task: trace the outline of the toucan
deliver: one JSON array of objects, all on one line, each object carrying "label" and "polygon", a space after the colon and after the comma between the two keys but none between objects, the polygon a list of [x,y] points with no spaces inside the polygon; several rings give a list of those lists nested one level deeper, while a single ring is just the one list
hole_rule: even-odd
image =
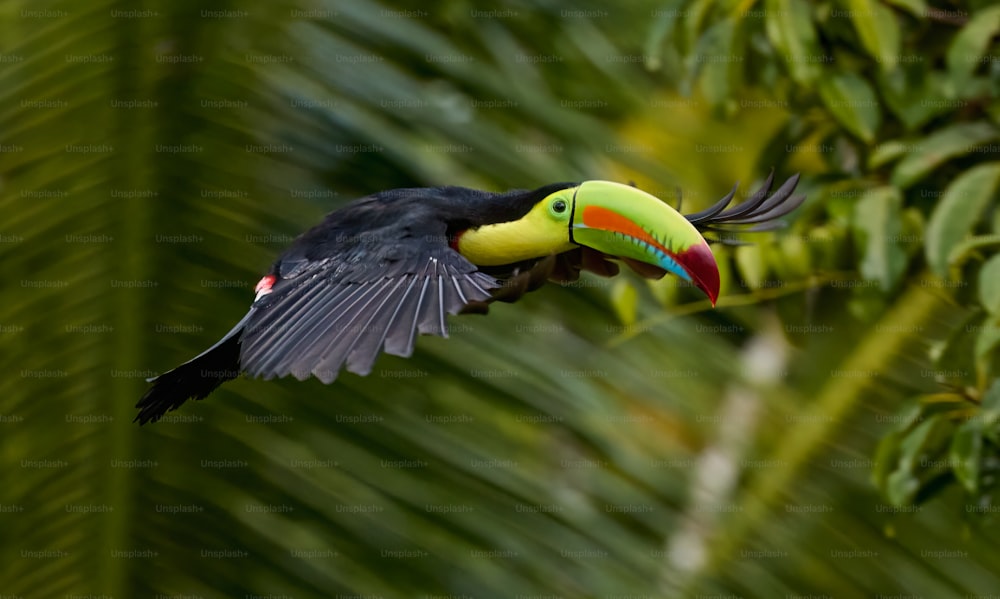
[{"label": "toucan", "polygon": [[657,278],[670,272],[701,290],[715,306],[719,291],[719,271],[708,242],[739,244],[733,230],[772,230],[805,199],[793,194],[799,175],[792,176],[770,196],[773,172],[757,193],[739,205],[730,208],[737,186],[709,209],[686,215],[636,186],[600,180],[551,184],[535,189],[494,193],[453,186],[388,190],[363,197],[329,213],[322,222],[295,239],[256,285],[255,297],[246,315],[217,343],[193,359],[156,377],[136,406],[138,423],[154,422],[190,398],[203,399],[224,382],[242,374],[269,379],[291,375],[302,381],[313,375],[329,385],[342,369],[361,375],[369,374],[380,352],[410,357],[418,333],[447,336],[446,314],[484,312],[491,301],[513,301],[549,280],[573,281],[583,269],[610,277],[618,272],[618,259],[643,276]]}]

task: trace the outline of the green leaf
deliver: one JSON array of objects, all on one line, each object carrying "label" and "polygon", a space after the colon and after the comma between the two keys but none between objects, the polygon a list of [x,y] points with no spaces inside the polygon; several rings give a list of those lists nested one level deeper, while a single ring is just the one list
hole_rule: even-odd
[{"label": "green leaf", "polygon": [[979,274],[979,296],[981,304],[990,312],[994,314],[1000,313],[1000,254],[996,254],[981,267]]},{"label": "green leaf", "polygon": [[874,465],[872,471],[872,481],[881,491],[884,495],[889,496],[888,486],[890,477],[895,470],[898,462],[899,450],[899,443],[903,437],[902,433],[894,431],[884,435],[880,440],[874,454]]},{"label": "green leaf", "polygon": [[638,304],[638,294],[635,286],[626,278],[620,277],[615,280],[611,290],[611,304],[618,318],[622,324],[627,326],[635,323],[637,314]]},{"label": "green leaf", "polygon": [[980,249],[995,246],[1000,246],[1000,234],[983,235],[973,236],[963,240],[955,245],[948,257],[948,263],[949,267],[954,268],[959,266]]},{"label": "green leaf", "polygon": [[900,444],[900,468],[907,471],[916,471],[920,464],[920,459],[928,453],[932,453],[940,427],[947,421],[945,414],[934,414],[923,421],[906,434]]},{"label": "green leaf", "polygon": [[997,98],[987,104],[985,110],[988,116],[992,121],[995,125],[1000,126],[1000,98]]},{"label": "green leaf", "polygon": [[914,207],[910,207],[903,210],[901,228],[902,228],[900,241],[904,251],[908,259],[922,253],[924,244],[926,223],[923,213],[918,209]]},{"label": "green leaf", "polygon": [[936,414],[923,421],[903,436],[898,446],[898,457],[895,470],[886,478],[886,489],[887,497],[892,504],[898,506],[912,503],[921,487],[927,460],[941,454],[949,438],[950,422],[945,414]]},{"label": "green leaf", "polygon": [[869,156],[868,165],[869,169],[876,169],[883,165],[898,159],[906,154],[911,145],[899,140],[891,140],[877,144]]},{"label": "green leaf", "polygon": [[952,97],[964,97],[972,76],[978,67],[982,66],[992,40],[1000,31],[1000,6],[994,6],[981,11],[965,24],[952,41],[947,51],[946,60],[950,77]]},{"label": "green leaf", "polygon": [[810,87],[820,77],[823,52],[820,48],[809,4],[795,0],[768,0],[765,4],[766,16],[765,26],[768,37],[784,61],[793,79],[800,84]]},{"label": "green leaf", "polygon": [[873,58],[880,63],[882,70],[892,70],[896,65],[899,59],[900,37],[899,26],[891,9],[873,0],[848,0],[847,4],[851,19],[864,47]]},{"label": "green leaf", "polygon": [[924,416],[925,405],[924,401],[927,396],[917,396],[919,397],[909,399],[901,408],[897,410],[893,419],[893,430],[900,433],[903,433],[913,428],[923,420]]},{"label": "green leaf", "polygon": [[849,131],[869,144],[873,141],[880,122],[880,107],[875,93],[870,84],[859,76],[849,72],[837,71],[826,75],[819,83],[819,93],[825,105],[839,122]]},{"label": "green leaf", "polygon": [[952,328],[947,338],[934,357],[934,370],[922,375],[940,383],[962,386],[976,386],[976,374],[971,367],[976,364],[975,355],[975,349],[978,335],[986,314],[980,310],[971,314],[961,322],[961,325]]},{"label": "green leaf", "polygon": [[[674,304],[680,289],[675,278],[671,277],[664,277],[658,280],[652,279],[647,279],[646,284],[653,296],[661,306],[669,306]],[[720,275],[721,273],[721,261],[720,263]]]},{"label": "green leaf", "polygon": [[[908,488],[911,483],[907,482],[905,476],[897,475],[894,479],[892,474],[898,470],[901,450],[900,445],[903,439],[907,436],[908,432],[920,423],[922,419],[923,406],[920,401],[910,398],[898,410],[887,419],[892,425],[889,432],[884,435],[877,446],[874,456],[875,463],[872,470],[872,479],[874,483],[886,497],[900,497],[906,495],[906,491],[900,486]],[[889,500],[895,505],[902,505],[893,500]]]},{"label": "green leaf", "polygon": [[737,23],[736,19],[724,19],[710,27],[700,38],[696,51],[691,57],[697,61],[697,67],[700,71],[699,88],[712,107],[718,107],[731,100],[731,88],[730,73],[736,70],[742,71],[743,65],[733,61],[737,59],[742,59],[742,55],[734,53],[733,49]]},{"label": "green leaf", "polygon": [[807,237],[810,254],[810,262],[816,270],[827,269],[832,270],[838,268],[844,261],[844,256],[849,246],[849,241],[846,228],[837,225],[815,227]]},{"label": "green leaf", "polygon": [[683,23],[684,27],[687,54],[692,54],[700,41],[701,37],[701,33],[705,26],[704,22],[710,13],[712,8],[716,0],[694,0],[687,3],[685,7],[679,13],[684,19]]},{"label": "green leaf", "polygon": [[1000,341],[1000,319],[995,317],[992,319],[986,319],[982,324],[977,335],[974,348],[974,354],[978,367],[982,369],[990,366],[992,361],[990,357],[995,352]]},{"label": "green leaf", "polygon": [[646,67],[652,71],[659,70],[662,65],[664,56],[668,53],[672,54],[677,51],[667,45],[673,41],[674,33],[677,29],[678,19],[683,0],[671,0],[663,4],[662,9],[654,17],[645,45]]},{"label": "green leaf", "polygon": [[887,0],[887,3],[904,9],[911,13],[913,16],[921,19],[925,17],[927,10],[927,4],[925,0]]},{"label": "green leaf", "polygon": [[919,420],[925,419],[933,415],[946,415],[950,418],[958,417],[956,416],[968,407],[968,402],[965,396],[955,392],[940,392],[917,396],[920,408]]},{"label": "green leaf", "polygon": [[[733,293],[734,288],[740,285],[739,277],[733,264],[732,256],[732,252],[730,248],[713,248],[713,252],[716,258],[720,277],[720,298]],[[658,282],[662,282],[671,277],[666,277]],[[671,286],[675,288],[674,295],[676,292],[676,284]]]},{"label": "green leaf", "polygon": [[945,98],[941,90],[943,77],[939,71],[932,70],[924,61],[899,65],[890,71],[881,70],[876,75],[875,80],[888,108],[901,120],[908,131],[916,130],[936,115],[955,109],[956,101]]},{"label": "green leaf", "polygon": [[982,420],[974,417],[961,425],[953,436],[949,451],[949,461],[957,479],[970,494],[976,493],[979,488],[979,478],[983,441],[983,433]]},{"label": "green leaf", "polygon": [[993,383],[983,397],[981,405],[981,415],[984,421],[988,424],[995,424],[1000,417],[1000,376],[993,381]]},{"label": "green leaf", "polygon": [[948,261],[952,252],[973,228],[985,208],[994,198],[995,190],[1000,180],[1000,161],[974,167],[961,174],[947,187],[941,199],[931,214],[927,228],[926,254],[928,262],[934,272],[944,279],[948,273]]},{"label": "green leaf", "polygon": [[791,280],[798,280],[807,278],[814,270],[812,265],[810,249],[807,243],[800,235],[790,235],[781,239],[779,243],[780,251],[779,255],[782,259],[782,277]]},{"label": "green leaf", "polygon": [[1000,132],[996,127],[984,121],[968,123],[960,123],[938,131],[928,137],[921,139],[912,146],[916,150],[898,164],[892,174],[891,183],[896,186],[906,188],[925,177],[941,164],[955,157],[970,152],[977,146],[998,139]]},{"label": "green leaf", "polygon": [[915,472],[907,470],[895,470],[887,477],[885,490],[887,498],[892,505],[899,507],[911,504],[920,487],[920,481]]},{"label": "green leaf", "polygon": [[900,243],[902,223],[901,212],[903,198],[901,193],[897,188],[887,186],[868,190],[855,207],[854,220],[854,228],[860,239],[860,244],[864,248],[860,266],[861,275],[866,279],[878,281],[883,291],[888,291],[896,285],[905,270],[907,261],[906,254]]},{"label": "green leaf", "polygon": [[756,244],[741,246],[736,248],[734,253],[737,266],[742,279],[750,289],[757,289],[763,286],[769,273],[769,269],[764,256],[762,247]]}]

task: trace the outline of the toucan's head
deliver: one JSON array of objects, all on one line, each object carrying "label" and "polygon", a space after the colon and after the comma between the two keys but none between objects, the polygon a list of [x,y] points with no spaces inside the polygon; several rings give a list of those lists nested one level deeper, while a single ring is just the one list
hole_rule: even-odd
[{"label": "toucan's head", "polygon": [[719,290],[719,275],[717,265],[708,244],[697,229],[681,214],[654,196],[633,187],[612,182],[595,180],[569,186],[547,194],[522,217],[513,221],[485,225],[465,232],[458,238],[456,247],[464,256],[477,265],[492,266],[508,264],[570,250],[577,246],[585,246],[614,257],[626,258],[655,266],[672,273],[700,288],[715,305]]}]

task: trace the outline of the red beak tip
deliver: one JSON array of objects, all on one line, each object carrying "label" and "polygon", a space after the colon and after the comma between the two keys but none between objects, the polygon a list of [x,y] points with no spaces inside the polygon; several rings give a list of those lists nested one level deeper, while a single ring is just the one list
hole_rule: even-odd
[{"label": "red beak tip", "polygon": [[713,308],[716,306],[718,297],[718,287],[713,288],[702,284],[700,280],[696,284],[706,295],[710,301]]},{"label": "red beak tip", "polygon": [[694,284],[706,294],[714,308],[717,302],[720,286],[718,267],[710,248],[706,243],[694,246],[685,251],[678,256],[684,269],[689,273]]}]

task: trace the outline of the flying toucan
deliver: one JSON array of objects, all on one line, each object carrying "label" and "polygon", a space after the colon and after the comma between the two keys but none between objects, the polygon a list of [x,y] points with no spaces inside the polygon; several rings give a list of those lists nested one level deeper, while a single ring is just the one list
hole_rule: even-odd
[{"label": "flying toucan", "polygon": [[224,382],[245,373],[266,379],[291,375],[302,381],[312,375],[330,384],[344,365],[349,372],[367,376],[380,352],[410,357],[417,333],[447,336],[446,313],[483,312],[492,300],[513,301],[549,280],[575,280],[583,268],[609,277],[619,270],[609,259],[620,259],[644,277],[659,278],[669,271],[702,290],[714,305],[719,292],[719,272],[708,242],[737,243],[731,236],[707,240],[700,232],[763,231],[781,226],[780,218],[799,206],[805,197],[792,195],[799,178],[795,174],[770,196],[773,172],[758,192],[741,204],[729,209],[736,187],[711,208],[685,216],[656,197],[631,186],[602,180],[551,184],[537,189],[492,193],[457,187],[410,188],[386,191],[360,198],[328,214],[322,222],[297,238],[255,287],[256,296],[247,314],[217,343],[193,359],[150,380],[152,384],[137,404],[139,423],[154,422],[190,398],[202,399]]}]

